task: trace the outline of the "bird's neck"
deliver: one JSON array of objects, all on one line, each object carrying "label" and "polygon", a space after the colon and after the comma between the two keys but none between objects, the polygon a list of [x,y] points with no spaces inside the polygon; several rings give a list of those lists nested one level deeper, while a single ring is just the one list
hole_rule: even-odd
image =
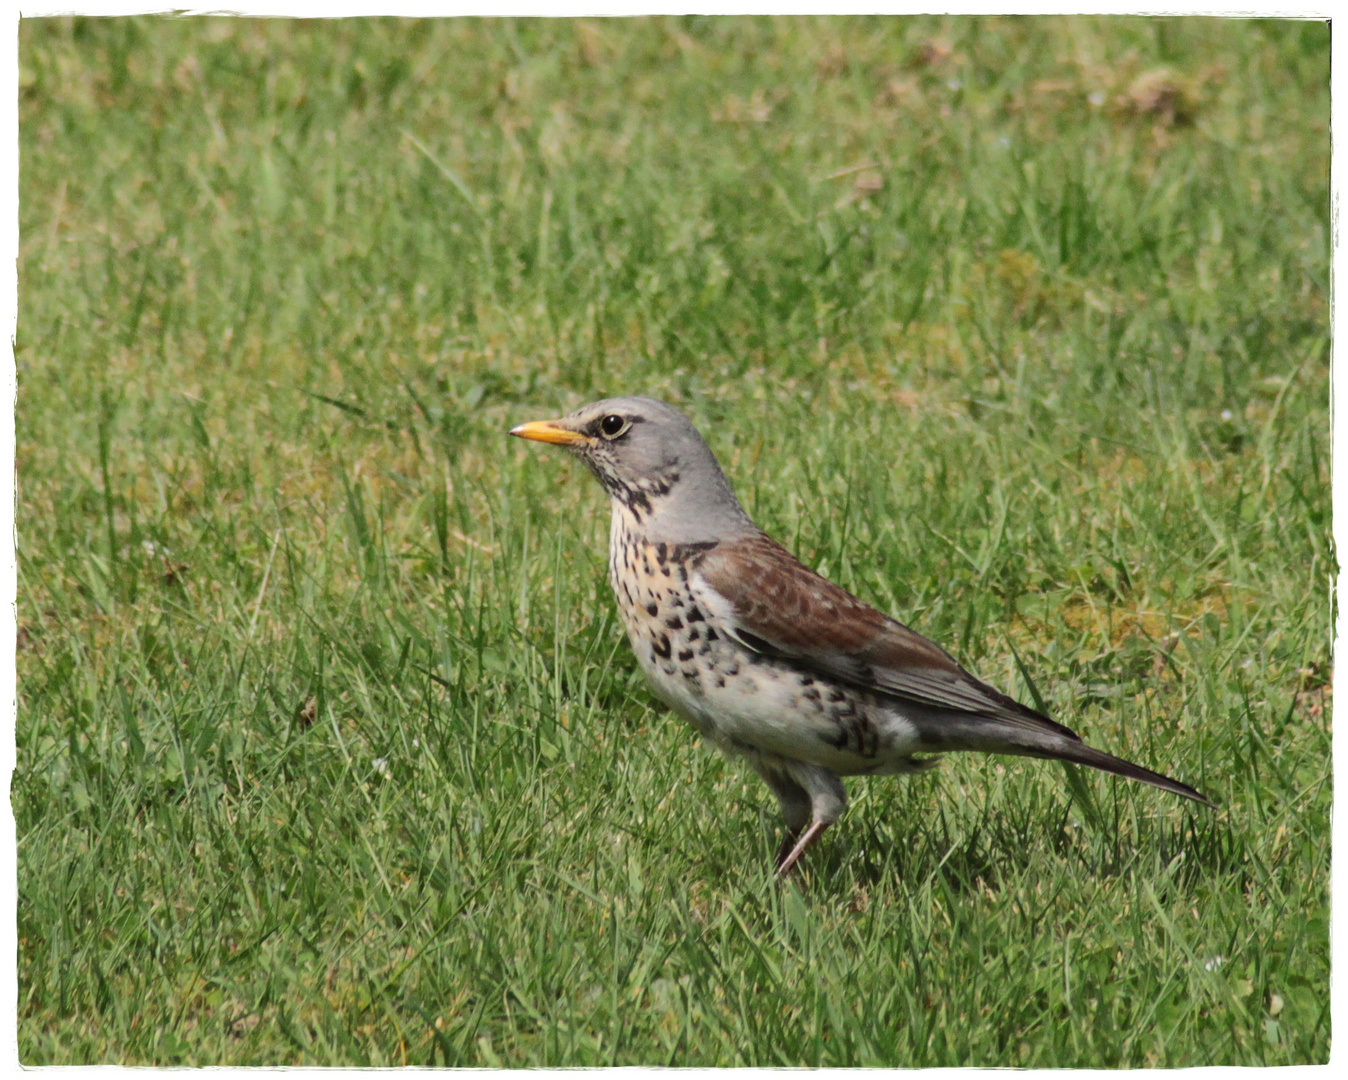
[{"label": "bird's neck", "polygon": [[686,483],[680,484],[676,473],[672,483],[651,484],[639,489],[610,490],[613,537],[626,536],[644,543],[664,543],[672,546],[695,545],[703,547],[722,541],[757,535],[759,531],[740,506],[719,472],[714,479],[718,482],[699,487]]},{"label": "bird's neck", "polygon": [[671,564],[685,565],[699,554],[717,546],[720,540],[708,539],[688,541],[667,536],[658,527],[652,528],[649,519],[641,520],[625,505],[614,499],[610,530],[609,559],[610,575],[615,591],[620,590],[621,568],[641,566],[648,575],[654,571],[668,577],[670,572],[664,569]]},{"label": "bird's neck", "polygon": [[611,502],[611,519],[609,552],[611,565],[622,557],[621,553],[632,548],[641,548],[651,543],[649,536],[649,512],[643,512],[641,507],[633,507],[630,503],[614,498]]}]

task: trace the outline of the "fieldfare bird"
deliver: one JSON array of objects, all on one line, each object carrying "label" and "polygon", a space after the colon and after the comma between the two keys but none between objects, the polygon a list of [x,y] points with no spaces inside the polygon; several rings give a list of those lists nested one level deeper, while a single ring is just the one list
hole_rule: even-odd
[{"label": "fieldfare bird", "polygon": [[565,447],[584,462],[610,495],[609,578],[631,646],[655,693],[723,752],[744,757],[776,795],[788,830],[777,857],[778,874],[786,875],[847,804],[841,776],[909,773],[935,764],[917,754],[970,750],[1068,761],[1130,778],[1212,806],[1195,788],[1086,745],[1076,733],[972,676],[944,649],[812,571],[755,526],[740,506],[714,456],[690,420],[669,405],[643,396],[599,400],[555,421],[525,423],[509,434]]}]

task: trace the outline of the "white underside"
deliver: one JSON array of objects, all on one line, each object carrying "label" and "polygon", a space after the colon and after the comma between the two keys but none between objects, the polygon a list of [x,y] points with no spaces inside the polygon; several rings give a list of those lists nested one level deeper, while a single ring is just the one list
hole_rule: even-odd
[{"label": "white underside", "polygon": [[820,765],[838,775],[905,773],[914,770],[907,759],[920,750],[916,725],[903,716],[898,704],[877,704],[870,718],[882,731],[883,747],[874,758],[837,748],[826,741],[833,727],[823,715],[813,715],[810,705],[802,700],[803,686],[797,677],[783,678],[771,669],[757,668],[750,653],[734,642],[717,642],[720,651],[737,653],[742,663],[738,675],[723,688],[706,679],[697,687],[676,671],[672,677],[637,648],[637,655],[648,681],[656,695],[723,750],[740,753],[747,747],[778,757]]},{"label": "white underside", "polygon": [[[735,618],[731,605],[695,572],[688,583],[695,601],[707,618],[699,627],[721,627],[707,658],[699,651],[708,645],[704,637],[698,641],[700,676],[692,680],[683,673],[695,665],[653,655],[649,636],[651,624],[677,612],[665,607],[669,598],[646,583],[623,585],[614,574],[614,589],[633,650],[655,694],[723,751],[817,765],[839,776],[912,772],[911,754],[920,753],[917,728],[903,713],[902,703],[858,692],[867,717],[879,734],[879,749],[873,756],[833,745],[840,731],[827,706],[817,698],[831,688],[820,678],[809,688],[805,672],[755,654],[727,636],[726,629],[734,626]],[[615,511],[611,536],[611,559],[622,558],[627,534],[621,510]],[[640,609],[651,602],[661,605],[658,617],[649,617]],[[678,653],[681,645],[675,641],[672,652]],[[718,685],[717,673],[724,676],[723,685]]]}]

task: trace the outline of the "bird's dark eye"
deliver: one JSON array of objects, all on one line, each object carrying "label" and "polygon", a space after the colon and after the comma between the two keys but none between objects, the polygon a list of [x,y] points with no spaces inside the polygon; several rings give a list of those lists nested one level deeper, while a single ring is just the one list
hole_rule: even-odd
[{"label": "bird's dark eye", "polygon": [[622,416],[611,414],[602,418],[599,424],[599,428],[602,435],[609,439],[615,438],[627,428],[627,422]]}]

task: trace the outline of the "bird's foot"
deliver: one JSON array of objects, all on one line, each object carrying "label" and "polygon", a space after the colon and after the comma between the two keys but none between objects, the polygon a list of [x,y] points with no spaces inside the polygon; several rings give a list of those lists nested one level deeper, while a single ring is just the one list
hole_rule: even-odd
[{"label": "bird's foot", "polygon": [[818,837],[829,826],[829,822],[816,820],[796,839],[789,834],[778,853],[776,876],[782,878],[788,876],[793,868]]}]

